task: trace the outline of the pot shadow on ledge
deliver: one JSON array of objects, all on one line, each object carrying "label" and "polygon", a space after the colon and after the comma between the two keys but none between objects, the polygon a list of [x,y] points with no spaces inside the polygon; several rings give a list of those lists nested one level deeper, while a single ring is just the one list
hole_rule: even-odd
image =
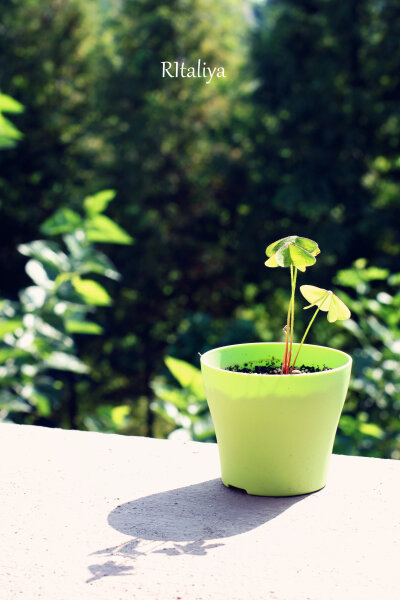
[{"label": "pot shadow on ledge", "polygon": [[[277,517],[295,504],[307,497],[309,494],[287,497],[270,497],[252,496],[241,490],[225,487],[219,478],[143,497],[118,506],[108,515],[108,522],[112,528],[132,538],[120,546],[100,551],[94,554],[120,555],[129,556],[133,558],[150,552],[142,552],[144,542],[160,542],[160,544],[149,544],[152,548],[151,552],[163,553],[172,556],[185,554],[204,555],[210,549],[224,544],[207,542],[237,535],[258,527]],[[172,542],[172,547],[162,547],[164,542]]]}]

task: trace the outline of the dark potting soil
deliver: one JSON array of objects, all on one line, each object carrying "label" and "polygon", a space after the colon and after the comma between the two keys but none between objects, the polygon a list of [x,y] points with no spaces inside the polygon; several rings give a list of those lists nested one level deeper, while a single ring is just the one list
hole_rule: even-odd
[{"label": "dark potting soil", "polygon": [[[271,359],[262,361],[261,360],[244,363],[243,365],[236,364],[225,367],[225,370],[234,372],[251,374],[272,375],[281,375],[282,363],[283,362],[275,360],[273,356]],[[301,364],[303,365],[296,365],[292,374],[315,373],[332,370],[325,365],[319,366],[312,366]]]}]

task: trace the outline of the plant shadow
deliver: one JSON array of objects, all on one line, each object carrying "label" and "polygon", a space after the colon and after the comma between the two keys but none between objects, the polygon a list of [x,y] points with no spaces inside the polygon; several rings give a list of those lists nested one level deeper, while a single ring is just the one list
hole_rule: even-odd
[{"label": "plant shadow", "polygon": [[109,514],[108,523],[116,530],[135,539],[171,542],[185,542],[194,543],[237,535],[255,528],[275,518],[308,495],[285,497],[271,497],[251,496],[240,490],[226,488],[218,478],[200,483],[147,496],[118,506]]},{"label": "plant shadow", "polygon": [[[183,555],[204,556],[209,550],[225,545],[218,540],[247,532],[274,519],[298,502],[306,498],[309,494],[287,497],[271,497],[251,496],[242,490],[226,488],[219,478],[147,496],[117,506],[108,516],[108,524],[119,532],[131,538],[117,546],[110,547],[94,552],[91,556],[99,555],[111,558],[121,557],[125,559],[133,560],[153,554],[163,554],[170,557]],[[130,575],[126,571],[134,568],[121,566],[110,560],[102,565],[96,564],[89,567],[93,577],[87,581],[92,582],[106,576]]]}]

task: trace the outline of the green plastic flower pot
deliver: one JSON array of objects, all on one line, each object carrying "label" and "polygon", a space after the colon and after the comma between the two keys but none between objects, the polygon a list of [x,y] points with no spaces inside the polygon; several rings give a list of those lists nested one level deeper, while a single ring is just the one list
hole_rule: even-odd
[{"label": "green plastic flower pot", "polygon": [[[294,375],[269,375],[241,373],[224,370],[228,366],[253,362],[258,365],[273,357],[280,362],[284,351],[284,343],[255,343],[229,346],[213,349],[202,355],[201,366],[206,395],[216,432],[220,458],[222,480],[225,485],[245,489],[249,494],[272,496],[290,496],[312,492],[324,487],[338,423],[345,399],[350,377],[352,358],[345,353],[328,347],[304,345],[300,353],[297,365],[322,367],[327,366],[332,370],[314,373]],[[293,344],[296,351],[299,344]]]}]

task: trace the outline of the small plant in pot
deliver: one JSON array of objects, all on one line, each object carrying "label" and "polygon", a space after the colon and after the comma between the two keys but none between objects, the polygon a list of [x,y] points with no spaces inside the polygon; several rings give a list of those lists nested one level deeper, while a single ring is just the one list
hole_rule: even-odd
[{"label": "small plant in pot", "polygon": [[314,264],[320,251],[316,242],[297,236],[290,236],[268,245],[266,267],[290,267],[291,291],[285,328],[286,342],[271,342],[233,345],[211,350],[201,356],[201,366],[205,390],[216,433],[220,456],[222,480],[225,485],[243,489],[253,495],[284,496],[303,494],[321,489],[325,485],[335,434],[346,395],[350,376],[352,360],[346,353],[332,348],[306,344],[305,340],[318,313],[326,311],[328,322],[350,318],[350,312],[343,302],[331,291],[309,285],[300,286],[300,291],[309,304],[304,309],[316,308],[299,344],[294,342],[295,294],[298,274]]}]

